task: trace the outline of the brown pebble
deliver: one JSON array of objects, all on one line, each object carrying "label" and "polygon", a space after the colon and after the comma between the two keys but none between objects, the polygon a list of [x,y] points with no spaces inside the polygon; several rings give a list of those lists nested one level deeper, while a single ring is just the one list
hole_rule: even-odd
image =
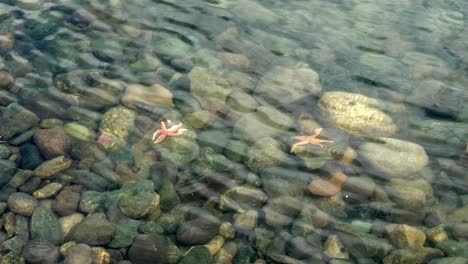
[{"label": "brown pebble", "polygon": [[1,71],[0,74],[0,87],[3,88],[7,88],[11,87],[14,83],[14,79],[13,79],[12,75],[7,72],[3,71]]},{"label": "brown pebble", "polygon": [[309,191],[313,194],[315,195],[322,196],[332,196],[340,192],[343,184],[347,180],[347,176],[344,173],[340,172],[335,172],[330,179],[326,180],[320,179],[316,179],[310,182],[308,186]]},{"label": "brown pebble", "polygon": [[2,53],[14,47],[14,43],[15,39],[13,34],[9,33],[8,34],[2,35],[0,35],[0,53]]}]

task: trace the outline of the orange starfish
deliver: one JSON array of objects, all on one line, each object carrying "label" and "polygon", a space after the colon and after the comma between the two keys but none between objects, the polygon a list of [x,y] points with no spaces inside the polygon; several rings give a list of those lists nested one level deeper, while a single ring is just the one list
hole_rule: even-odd
[{"label": "orange starfish", "polygon": [[[182,129],[182,123],[176,124],[177,125],[173,125],[168,129],[166,128],[166,124],[162,121],[160,124],[160,129],[155,132],[152,137],[152,141],[153,139],[155,144],[162,142],[166,137],[175,137],[183,135],[187,130],[188,129]],[[168,120],[168,124],[172,123],[170,122],[172,121]],[[158,139],[155,138],[159,135]]]},{"label": "orange starfish", "polygon": [[294,152],[296,147],[302,145],[310,144],[314,145],[318,145],[321,147],[323,147],[322,143],[330,143],[334,141],[318,139],[317,138],[320,134],[322,132],[323,128],[317,128],[316,130],[315,128],[313,135],[309,136],[299,136],[293,137],[296,139],[301,141],[296,143],[292,146],[292,147],[290,152],[293,153]]}]

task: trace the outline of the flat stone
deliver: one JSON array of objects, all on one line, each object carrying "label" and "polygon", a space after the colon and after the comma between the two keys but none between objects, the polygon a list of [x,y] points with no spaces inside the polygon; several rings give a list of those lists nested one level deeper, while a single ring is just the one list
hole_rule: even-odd
[{"label": "flat stone", "polygon": [[10,210],[18,214],[26,216],[31,216],[38,205],[38,201],[35,198],[28,194],[24,193],[18,193],[20,192],[11,195],[8,199],[8,206]]},{"label": "flat stone", "polygon": [[71,160],[63,156],[60,156],[53,159],[47,161],[43,163],[38,167],[34,170],[34,175],[41,178],[49,178],[66,169],[70,167],[71,165]]},{"label": "flat stone", "polygon": [[423,169],[428,163],[428,157],[424,149],[419,145],[411,142],[390,138],[379,138],[377,143],[367,142],[361,145],[358,150],[359,158],[372,169],[379,173],[392,177],[408,177],[413,175]]}]

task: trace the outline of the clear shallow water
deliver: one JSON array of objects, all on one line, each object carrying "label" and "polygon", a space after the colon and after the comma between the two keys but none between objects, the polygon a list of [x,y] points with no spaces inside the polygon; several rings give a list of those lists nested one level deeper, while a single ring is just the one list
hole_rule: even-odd
[{"label": "clear shallow water", "polygon": [[[2,1],[0,8],[0,134],[1,174],[2,226],[0,250],[7,264],[46,258],[48,262],[84,263],[90,259],[100,263],[128,260],[137,263],[252,263],[263,260],[268,263],[455,263],[466,261],[468,230],[468,118],[466,4],[462,1],[292,1],[104,1],[17,1]],[[171,137],[156,145],[150,140],[153,133],[168,119],[188,130],[182,137]],[[318,127],[324,128],[319,138],[334,141],[318,146],[299,146],[293,154],[294,136],[311,136]]]}]

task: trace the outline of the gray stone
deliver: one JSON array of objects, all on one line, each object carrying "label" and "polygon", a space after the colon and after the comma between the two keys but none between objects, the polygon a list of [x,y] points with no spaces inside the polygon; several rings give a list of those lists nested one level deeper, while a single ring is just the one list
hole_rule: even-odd
[{"label": "gray stone", "polygon": [[391,199],[402,207],[406,209],[419,209],[424,208],[429,199],[432,195],[432,190],[431,185],[427,182],[423,180],[414,180],[396,179],[392,179],[389,183],[385,188]]},{"label": "gray stone", "polygon": [[92,257],[93,253],[92,248],[85,244],[76,244],[67,250],[67,253],[65,257],[64,264],[91,264],[93,263],[93,259]]},{"label": "gray stone", "polygon": [[225,80],[217,73],[204,68],[198,67],[194,67],[191,71],[188,76],[191,82],[191,86],[190,90],[191,94],[197,98],[204,109],[212,111],[220,110],[224,107],[227,96],[230,94],[231,90],[229,83]]},{"label": "gray stone", "polygon": [[321,90],[321,87],[318,74],[312,70],[307,68],[291,69],[277,66],[263,76],[254,92],[275,106],[287,106],[292,104],[309,96],[315,96],[319,94]]},{"label": "gray stone", "polygon": [[24,193],[13,193],[8,199],[8,206],[10,210],[16,213],[26,216],[31,216],[38,205],[38,201],[35,198],[28,194]]},{"label": "gray stone", "polygon": [[115,225],[106,219],[105,215],[99,214],[92,214],[87,216],[85,220],[81,224],[77,225],[73,233],[73,238],[76,242],[80,243],[84,243],[95,246],[102,245],[106,245],[111,242],[115,235]]},{"label": "gray stone", "polygon": [[406,177],[411,176],[420,171],[428,164],[428,157],[422,147],[414,143],[391,138],[379,138],[377,143],[368,142],[361,145],[358,150],[358,153],[362,161],[375,171],[386,176],[395,177]]},{"label": "gray stone", "polygon": [[78,213],[75,213],[70,215],[59,218],[59,222],[62,234],[62,241],[69,241],[73,235],[72,231],[73,232],[76,226],[83,222],[85,218],[82,214]]},{"label": "gray stone", "polygon": [[233,110],[241,112],[251,112],[255,110],[257,108],[258,104],[253,97],[246,93],[242,92],[232,92],[227,99],[227,105],[231,107]]},{"label": "gray stone", "polygon": [[272,138],[266,137],[258,141],[252,146],[248,149],[248,158],[246,162],[249,168],[255,171],[259,171],[265,168],[270,167],[278,166],[290,163],[292,163],[291,159],[288,156],[284,151],[280,143]]},{"label": "gray stone", "polygon": [[27,262],[33,264],[54,264],[58,262],[60,255],[58,248],[52,244],[47,241],[35,240],[29,240],[25,245],[22,250],[22,255]]},{"label": "gray stone", "polygon": [[80,199],[80,195],[79,193],[67,190],[62,190],[56,197],[53,204],[53,208],[56,213],[62,216],[65,216],[70,215],[76,212],[78,208],[78,206]]},{"label": "gray stone", "polygon": [[268,200],[268,196],[264,192],[259,189],[245,186],[238,186],[227,190],[222,194],[220,198],[219,205],[220,209],[230,209],[235,210],[241,213],[251,208],[259,208],[265,204]]},{"label": "gray stone", "polygon": [[269,200],[267,205],[263,207],[263,211],[265,214],[265,222],[270,225],[274,227],[283,227],[291,224],[294,219],[298,216],[302,209],[303,205],[300,199],[295,198],[290,196],[279,196]]}]

